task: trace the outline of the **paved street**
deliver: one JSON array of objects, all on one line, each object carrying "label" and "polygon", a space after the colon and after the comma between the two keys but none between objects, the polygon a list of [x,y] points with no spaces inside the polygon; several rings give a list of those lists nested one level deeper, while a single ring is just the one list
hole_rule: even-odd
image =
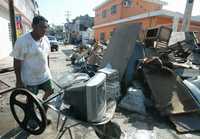
[{"label": "paved street", "polygon": [[[120,139],[118,138],[125,139],[199,139],[200,134],[196,133],[190,134],[191,133],[185,134],[177,134],[172,126],[167,119],[159,117],[157,113],[148,113],[147,115],[143,115],[135,113],[129,112],[119,109],[117,109],[111,124],[109,124],[107,129],[105,132],[110,135],[115,139]],[[54,139],[57,133],[56,126],[57,114],[53,111],[50,110],[47,115],[53,120],[52,124],[47,127],[43,134],[39,135],[40,136],[27,135],[27,133],[22,131],[21,129],[17,128],[18,126],[10,112],[9,103],[9,97],[10,93],[0,96],[1,107],[0,118],[0,136],[3,136],[5,138],[10,138],[14,137],[20,139],[26,138],[33,139]],[[70,62],[66,60],[70,54],[72,46],[66,46],[60,48],[59,52],[52,52],[50,55],[50,66],[53,77],[56,80],[60,78],[64,73],[68,73],[72,72],[72,68],[70,66]],[[85,127],[81,125],[72,128],[73,137],[76,139],[98,139],[94,131],[91,127]],[[0,75],[0,80],[4,81],[11,86],[14,86],[15,80],[14,72],[5,73]],[[63,139],[69,138],[68,132],[65,132]],[[69,121],[68,125],[72,123],[72,121]]]}]

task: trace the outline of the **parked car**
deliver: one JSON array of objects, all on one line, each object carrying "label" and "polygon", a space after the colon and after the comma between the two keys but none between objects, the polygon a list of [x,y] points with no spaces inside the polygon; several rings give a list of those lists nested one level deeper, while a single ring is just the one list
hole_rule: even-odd
[{"label": "parked car", "polygon": [[58,44],[61,46],[65,45],[64,44],[64,41],[62,40],[58,40]]},{"label": "parked car", "polygon": [[58,46],[58,42],[56,38],[57,37],[52,36],[48,36],[49,42],[50,40],[51,51],[55,51],[54,50],[58,51],[59,45]]}]

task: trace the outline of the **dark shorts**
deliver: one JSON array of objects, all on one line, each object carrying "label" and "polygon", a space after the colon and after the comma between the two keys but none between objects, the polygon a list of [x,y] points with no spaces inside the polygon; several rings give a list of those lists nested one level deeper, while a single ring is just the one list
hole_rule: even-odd
[{"label": "dark shorts", "polygon": [[53,93],[53,89],[52,82],[51,80],[47,80],[47,81],[39,85],[30,86],[26,86],[26,90],[27,89],[34,94],[37,95],[40,89],[46,92],[47,91]]}]

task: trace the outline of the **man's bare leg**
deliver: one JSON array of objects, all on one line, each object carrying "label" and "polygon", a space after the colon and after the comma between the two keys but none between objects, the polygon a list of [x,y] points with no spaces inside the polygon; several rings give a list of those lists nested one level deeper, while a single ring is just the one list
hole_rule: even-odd
[{"label": "man's bare leg", "polygon": [[[45,101],[49,96],[53,94],[53,89],[51,90],[45,90],[44,89],[45,93],[43,97],[43,101]],[[47,125],[51,124],[51,120],[47,118]],[[46,104],[45,108],[45,112],[46,114],[48,110],[48,106]]]}]

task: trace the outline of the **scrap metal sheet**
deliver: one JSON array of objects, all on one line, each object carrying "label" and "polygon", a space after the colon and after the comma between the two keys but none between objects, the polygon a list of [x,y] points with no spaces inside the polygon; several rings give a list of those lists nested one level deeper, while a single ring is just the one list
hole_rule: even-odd
[{"label": "scrap metal sheet", "polygon": [[110,64],[111,65],[113,69],[117,69],[118,70],[120,75],[120,79],[122,79],[123,76],[128,64],[130,58],[133,52],[134,46],[138,37],[139,32],[141,28],[141,25],[139,24],[124,24],[126,25],[122,25],[117,28],[112,37],[107,50],[106,51],[103,57],[103,60],[100,67],[103,68],[108,64]]},{"label": "scrap metal sheet", "polygon": [[160,112],[164,115],[174,114],[181,113],[185,113],[192,112],[200,110],[199,104],[198,103],[193,97],[191,94],[190,90],[183,84],[181,79],[177,76],[175,75],[173,71],[167,68],[156,69],[154,68],[153,70],[146,67],[144,67],[144,74],[150,88],[156,104],[156,106]]},{"label": "scrap metal sheet", "polygon": [[198,112],[194,112],[196,113],[180,114],[176,115],[172,115],[171,114],[170,119],[174,125],[175,125],[178,132],[183,132],[181,133],[185,132],[198,131],[200,131],[200,113]]}]

